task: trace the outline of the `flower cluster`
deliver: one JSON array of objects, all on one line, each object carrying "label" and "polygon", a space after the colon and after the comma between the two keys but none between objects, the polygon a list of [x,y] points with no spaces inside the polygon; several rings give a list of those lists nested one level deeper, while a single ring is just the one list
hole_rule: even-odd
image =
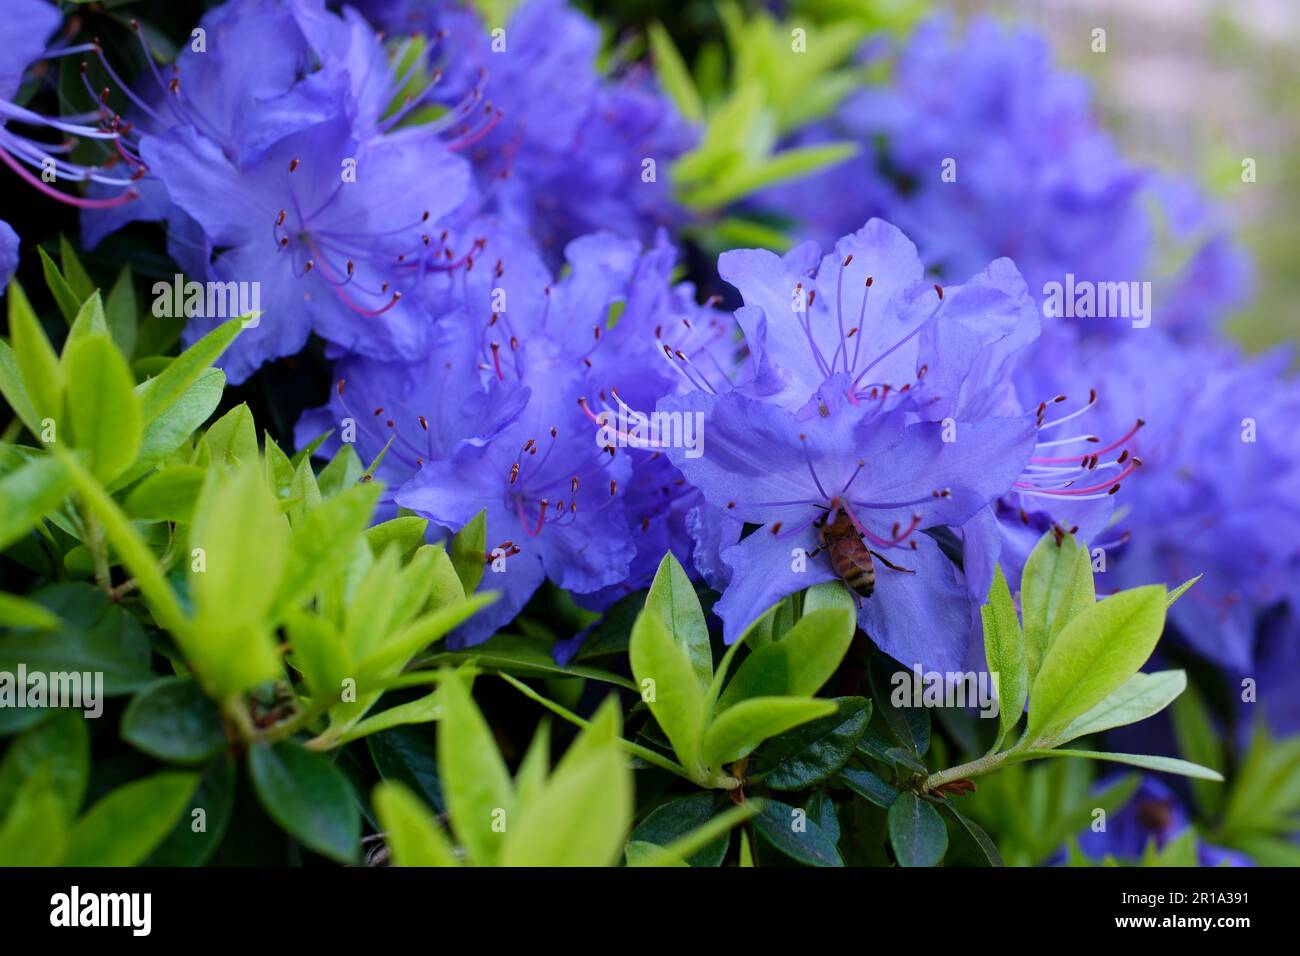
[{"label": "flower cluster", "polygon": [[[853,159],[748,199],[746,207],[784,216],[807,241],[783,255],[751,248],[723,253],[717,268],[729,305],[678,280],[677,234],[689,214],[672,202],[671,163],[700,139],[641,64],[603,64],[598,26],[559,0],[526,0],[500,25],[459,4],[374,0],[335,13],[321,0],[232,0],[206,13],[173,64],[159,65],[144,32],[133,24],[145,68],[126,80],[98,42],[45,45],[60,19],[44,0],[20,0],[0,46],[0,157],[43,189],[81,206],[88,246],[135,221],[164,223],[170,255],[194,279],[256,285],[260,310],[222,361],[233,384],[318,337],[334,367],[331,398],[296,425],[300,446],[327,432],[326,452],[350,443],[386,483],[386,513],[416,512],[442,537],[486,512],[488,587],[504,598],[458,633],[462,643],[482,641],[512,619],[547,580],[596,610],[645,585],[665,551],[722,595],[715,608],[729,642],[780,598],[838,576],[854,586],[860,627],[891,656],[936,667],[968,664],[996,565],[1014,582],[1034,541],[1051,528],[1089,542],[1117,586],[1207,576],[1172,619],[1192,648],[1226,668],[1250,668],[1263,612],[1298,598],[1300,460],[1286,434],[1300,399],[1282,356],[1247,358],[1223,346],[1216,321],[1248,292],[1248,270],[1217,209],[1188,184],[1130,163],[1094,118],[1085,84],[1053,67],[1043,38],[978,18],[961,33],[941,19],[922,25],[898,53],[890,82],[853,91],[833,113],[794,132],[798,144],[853,139],[863,147]],[[78,56],[95,111],[54,120],[17,105],[15,95],[32,62]],[[103,144],[108,158],[89,167],[14,129],[28,125]],[[32,176],[46,160],[86,190],[75,197]],[[0,223],[0,274],[13,271],[16,237]],[[192,314],[184,335],[196,339],[229,316]],[[1073,290],[1086,288],[1088,308],[1119,303],[1121,316],[1078,313]],[[1168,236],[1179,246],[1181,265],[1167,269]]]}]

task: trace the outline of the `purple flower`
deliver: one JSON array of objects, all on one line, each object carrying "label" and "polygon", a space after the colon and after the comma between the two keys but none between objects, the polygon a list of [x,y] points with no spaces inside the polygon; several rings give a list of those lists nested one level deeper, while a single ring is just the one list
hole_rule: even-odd
[{"label": "purple flower", "polygon": [[[591,231],[607,230],[649,242],[658,226],[678,221],[682,216],[673,204],[668,170],[673,160],[692,146],[697,136],[655,86],[650,72],[636,64],[613,75],[602,75],[595,67],[602,43],[597,25],[561,0],[524,0],[505,23],[484,22],[462,7],[386,2],[363,4],[363,10],[384,27],[400,32],[419,29],[440,39],[436,61],[442,80],[431,93],[448,106],[477,94],[498,118],[465,152],[474,165],[479,191],[470,201],[466,214],[496,213],[534,238],[554,263],[569,241]],[[655,178],[644,177],[646,159],[655,161]]]},{"label": "purple flower", "polygon": [[[1097,861],[1109,857],[1128,862],[1138,862],[1151,844],[1159,851],[1185,832],[1191,823],[1182,799],[1170,788],[1155,777],[1144,775],[1137,790],[1126,805],[1108,816],[1105,830],[1100,832],[1088,829],[1078,835],[1078,846],[1085,856]],[[1206,844],[1197,840],[1197,857],[1199,866],[1254,866],[1253,861],[1243,853]]]},{"label": "purple flower", "polygon": [[[1013,327],[1024,312],[998,283],[1015,275],[1008,266],[998,265],[967,287],[945,290],[926,284],[914,246],[894,227],[874,219],[824,258],[807,245],[782,258],[753,249],[722,255],[719,272],[740,289],[746,305],[736,314],[753,354],[755,376],[745,386],[717,396],[706,390],[660,401],[661,409],[703,414],[705,442],[700,458],[670,448],[667,455],[711,505],[758,529],[721,553],[731,578],[716,609],[731,641],[764,610],[789,593],[836,576],[819,538],[819,526],[841,511],[848,512],[863,541],[877,556],[875,594],[860,602],[859,623],[880,646],[897,659],[939,667],[963,663],[972,609],[961,575],[924,529],[961,525],[1009,488],[1025,468],[1035,434],[1032,415],[988,413],[997,403],[966,397],[982,414],[974,420],[929,421],[921,413],[926,405],[952,399],[947,387],[963,380],[977,349],[934,329],[975,321],[977,315],[1005,308]],[[927,379],[932,369],[938,377],[933,389]]]},{"label": "purple flower", "polygon": [[[62,21],[58,9],[40,0],[17,0],[6,7],[0,27],[0,160],[36,191],[63,203],[85,209],[106,208],[128,202],[135,197],[130,173],[108,171],[108,163],[96,167],[71,160],[67,144],[50,144],[47,137],[31,137],[22,131],[25,126],[63,134],[63,139],[73,143],[80,139],[114,142],[119,133],[108,125],[90,126],[83,117],[47,117],[14,101],[29,65],[40,59],[50,59],[87,49],[65,47],[46,50],[47,39]],[[110,199],[85,198],[60,191],[50,182],[82,182],[111,188],[120,195]]]},{"label": "purple flower", "polygon": [[0,286],[6,286],[16,270],[19,262],[19,238],[12,228],[7,222],[0,220]]}]

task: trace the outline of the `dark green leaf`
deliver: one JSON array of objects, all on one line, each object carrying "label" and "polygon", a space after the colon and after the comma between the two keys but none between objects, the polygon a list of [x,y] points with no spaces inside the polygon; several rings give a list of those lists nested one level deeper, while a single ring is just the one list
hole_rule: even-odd
[{"label": "dark green leaf", "polygon": [[359,812],[351,786],[342,772],[324,755],[309,751],[291,740],[272,745],[258,744],[249,749],[249,763],[251,778],[256,792],[264,808],[281,827],[311,850],[342,863],[351,863],[357,855],[361,826]]},{"label": "dark green leaf", "polygon": [[747,777],[775,790],[796,790],[808,788],[828,778],[840,770],[852,755],[865,731],[871,715],[871,701],[860,697],[836,698],[837,710],[835,714],[810,722],[769,740],[756,752],[750,764]]},{"label": "dark green leaf", "polygon": [[810,817],[805,809],[796,808],[774,800],[767,799],[763,810],[753,818],[755,829],[764,840],[785,855],[796,861],[810,866],[825,867],[843,867],[843,861],[833,839]]},{"label": "dark green leaf", "polygon": [[[665,847],[708,821],[718,808],[718,799],[714,793],[705,791],[677,798],[656,808],[632,831],[628,841],[638,841]],[[687,862],[694,867],[717,867],[723,863],[730,841],[728,833],[688,858]]]},{"label": "dark green leaf", "polygon": [[137,693],[129,703],[122,717],[121,737],[140,750],[160,760],[186,764],[200,763],[217,754],[227,743],[218,708],[190,678],[162,678]]},{"label": "dark green leaf", "polygon": [[939,865],[947,849],[947,829],[933,805],[920,799],[910,791],[902,791],[888,810],[888,825],[891,846],[900,865],[910,867],[927,867]]}]

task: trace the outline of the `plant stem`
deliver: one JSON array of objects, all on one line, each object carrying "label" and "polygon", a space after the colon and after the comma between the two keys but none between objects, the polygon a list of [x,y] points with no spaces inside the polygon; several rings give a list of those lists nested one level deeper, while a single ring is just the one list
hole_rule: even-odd
[{"label": "plant stem", "polygon": [[114,597],[104,529],[89,506],[82,502],[79,508],[86,536],[86,545],[92,556],[96,585],[112,598]]},{"label": "plant stem", "polygon": [[926,792],[931,791],[944,784],[956,780],[973,777],[991,772],[999,766],[1011,755],[1011,751],[1003,751],[998,753],[988,754],[975,760],[928,776],[924,782],[923,788]]}]

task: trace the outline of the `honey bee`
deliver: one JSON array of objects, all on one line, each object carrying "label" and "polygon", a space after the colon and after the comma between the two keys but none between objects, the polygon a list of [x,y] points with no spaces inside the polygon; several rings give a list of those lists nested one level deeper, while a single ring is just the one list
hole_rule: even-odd
[{"label": "honey bee", "polygon": [[826,549],[833,570],[855,594],[864,599],[871,597],[875,589],[876,573],[872,555],[891,570],[914,574],[914,570],[895,565],[879,553],[868,547],[861,532],[848,512],[838,500],[833,500],[826,516],[822,518],[818,527],[819,539],[819,550]]}]

